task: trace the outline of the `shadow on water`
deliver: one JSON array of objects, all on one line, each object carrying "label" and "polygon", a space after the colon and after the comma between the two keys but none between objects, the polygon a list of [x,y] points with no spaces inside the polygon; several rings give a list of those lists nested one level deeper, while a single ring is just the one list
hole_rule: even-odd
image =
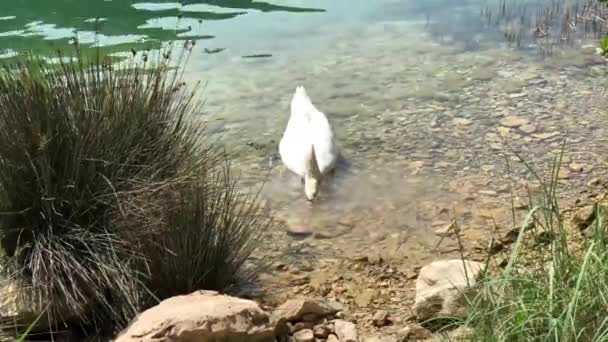
[{"label": "shadow on water", "polygon": [[2,52],[26,50],[46,54],[54,50],[68,48],[69,41],[77,36],[83,48],[95,44],[105,48],[107,53],[128,51],[131,47],[142,48],[158,48],[163,42],[185,39],[213,39],[203,27],[204,21],[217,21],[233,19],[250,11],[308,13],[326,11],[323,9],[271,4],[265,1],[241,0],[194,0],[166,2],[157,0],[141,1],[126,0],[120,1],[90,0],[83,6],[82,1],[70,0],[53,1],[41,0],[33,0],[25,2],[0,1],[0,56]]}]

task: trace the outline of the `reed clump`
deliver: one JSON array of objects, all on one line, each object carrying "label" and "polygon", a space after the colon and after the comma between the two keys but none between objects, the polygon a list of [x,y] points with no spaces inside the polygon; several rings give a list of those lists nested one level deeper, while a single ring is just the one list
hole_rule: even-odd
[{"label": "reed clump", "polygon": [[[39,57],[24,55],[0,70],[0,245],[2,249],[2,283],[16,284],[19,290],[12,300],[18,308],[45,313],[45,329],[54,330],[70,321],[80,326],[114,330],[121,328],[139,311],[159,300],[198,289],[226,289],[241,276],[244,262],[257,245],[259,234],[273,222],[260,206],[256,196],[243,193],[220,147],[206,142],[202,119],[202,101],[197,86],[190,88],[182,81],[183,68],[170,66],[170,51],[153,58],[115,65],[99,55],[87,59],[77,47],[69,59],[59,53],[60,63],[52,66]],[[191,48],[187,41],[176,60],[182,67],[185,63]],[[14,332],[15,319],[3,315],[3,325]]]}]

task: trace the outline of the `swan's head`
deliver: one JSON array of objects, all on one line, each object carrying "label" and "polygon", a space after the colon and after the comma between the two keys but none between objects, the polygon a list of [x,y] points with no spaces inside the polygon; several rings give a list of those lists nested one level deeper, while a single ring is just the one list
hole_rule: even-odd
[{"label": "swan's head", "polygon": [[306,197],[309,201],[313,201],[316,197],[319,191],[322,179],[322,175],[319,169],[313,145],[311,147],[310,153],[307,154],[306,159],[306,172],[304,176],[304,187]]},{"label": "swan's head", "polygon": [[316,178],[310,175],[306,174],[304,178],[304,186],[305,194],[307,198],[309,201],[313,201],[316,197],[318,193],[320,185],[320,179],[316,179]]}]

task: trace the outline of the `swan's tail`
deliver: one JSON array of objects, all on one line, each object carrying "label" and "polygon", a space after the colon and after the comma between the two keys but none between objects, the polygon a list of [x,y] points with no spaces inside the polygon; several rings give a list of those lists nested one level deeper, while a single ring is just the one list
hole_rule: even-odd
[{"label": "swan's tail", "polygon": [[292,112],[297,112],[302,113],[306,112],[310,110],[316,110],[309,97],[304,87],[302,86],[297,86],[292,99],[291,108]]}]

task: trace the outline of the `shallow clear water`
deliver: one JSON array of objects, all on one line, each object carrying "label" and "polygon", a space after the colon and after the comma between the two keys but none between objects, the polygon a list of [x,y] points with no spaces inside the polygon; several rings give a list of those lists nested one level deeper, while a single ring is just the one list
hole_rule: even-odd
[{"label": "shallow clear water", "polygon": [[[485,26],[481,10],[496,2],[465,0],[327,0],[251,1],[241,0],[166,2],[162,1],[136,2],[113,0],[67,1],[23,0],[0,3],[0,54],[10,58],[13,51],[25,48],[45,53],[66,46],[75,33],[83,45],[97,41],[111,52],[123,52],[163,41],[193,37],[199,40],[190,57],[186,79],[207,82],[204,92],[208,128],[228,145],[246,182],[255,185],[267,181],[263,193],[274,213],[292,229],[314,232],[313,237],[303,242],[319,253],[338,255],[358,253],[373,248],[397,255],[429,255],[438,237],[432,232],[455,215],[464,220],[465,232],[474,243],[491,234],[490,223],[504,205],[511,186],[519,194],[532,177],[521,165],[513,165],[508,173],[505,161],[515,159],[504,147],[509,146],[540,168],[564,137],[569,139],[569,161],[593,166],[593,171],[573,172],[564,180],[566,188],[604,175],[605,128],[599,116],[605,107],[604,62],[595,52],[595,41],[577,40],[573,48],[553,48],[551,57],[541,55],[531,39],[516,49],[505,38],[505,25]],[[278,143],[289,116],[288,105],[296,85],[304,85],[316,106],[327,113],[337,132],[346,163],[330,182],[317,203],[311,206],[304,199],[301,181],[282,168],[277,153]],[[292,247],[282,230],[275,237]],[[274,248],[281,251],[287,248],[278,242]]]}]

